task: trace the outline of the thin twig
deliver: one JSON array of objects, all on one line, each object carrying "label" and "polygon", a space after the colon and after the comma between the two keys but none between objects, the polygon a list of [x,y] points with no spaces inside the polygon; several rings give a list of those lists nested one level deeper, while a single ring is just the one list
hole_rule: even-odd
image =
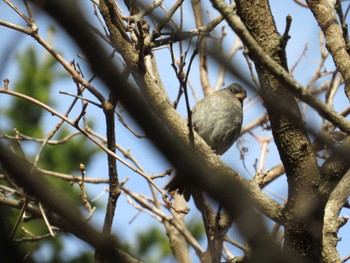
[{"label": "thin twig", "polygon": [[13,9],[26,23],[28,25],[32,24],[31,23],[31,20],[22,13],[17,7],[7,0],[2,0]]},{"label": "thin twig", "polygon": [[227,236],[225,236],[224,241],[225,241],[234,246],[242,250],[242,252],[243,250],[245,254],[249,254],[250,250],[249,247],[243,245],[238,242],[237,242],[233,240]]},{"label": "thin twig", "polygon": [[26,198],[23,203],[18,216],[16,220],[15,224],[11,233],[11,240],[14,239],[15,234],[18,227],[21,221],[26,208],[28,203],[28,201]]},{"label": "thin twig", "polygon": [[104,151],[115,158],[130,169],[135,172],[139,174],[154,186],[162,195],[163,196],[167,196],[162,189],[155,184],[150,178],[148,178],[150,177],[140,170],[134,167],[130,164],[111,151],[104,145],[102,144],[86,131],[78,126],[75,125],[74,121],[71,120],[67,117],[61,114],[53,109],[47,105],[31,97],[27,96],[23,94],[8,90],[0,89],[0,93],[2,93],[18,97],[24,99],[37,105],[41,107],[47,111],[63,120],[67,123],[75,128]]},{"label": "thin twig", "polygon": [[166,221],[175,227],[186,239],[191,245],[194,249],[198,255],[202,255],[204,251],[203,250],[198,243],[191,234],[181,221],[176,220],[176,218],[170,217],[167,215],[162,211],[146,202],[141,196],[134,193],[128,189],[124,187],[122,187],[123,192],[124,192],[129,196],[132,198],[145,209],[160,217],[161,219]]},{"label": "thin twig", "polygon": [[53,231],[52,227],[48,220],[45,212],[41,204],[41,202],[39,202],[39,208],[40,210],[45,223],[50,233],[51,237],[55,237],[56,236],[54,232]]},{"label": "thin twig", "polygon": [[96,103],[96,102],[89,99],[84,98],[83,96],[77,95],[63,91],[59,91],[60,94],[62,94],[77,98],[81,100],[85,101],[98,107],[102,109],[102,105],[98,103]]}]

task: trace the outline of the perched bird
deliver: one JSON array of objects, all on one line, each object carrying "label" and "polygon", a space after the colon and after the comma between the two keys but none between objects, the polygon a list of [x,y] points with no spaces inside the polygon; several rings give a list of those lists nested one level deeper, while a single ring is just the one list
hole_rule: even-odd
[{"label": "perched bird", "polygon": [[[213,150],[216,154],[221,155],[227,151],[239,137],[241,130],[243,118],[243,101],[246,97],[246,92],[243,87],[236,83],[228,86],[209,95],[198,102],[192,109],[192,125],[194,129],[206,142]],[[177,189],[179,194],[183,195],[188,202],[191,192],[191,188],[180,183],[175,177],[164,187],[169,191],[173,191]]]}]

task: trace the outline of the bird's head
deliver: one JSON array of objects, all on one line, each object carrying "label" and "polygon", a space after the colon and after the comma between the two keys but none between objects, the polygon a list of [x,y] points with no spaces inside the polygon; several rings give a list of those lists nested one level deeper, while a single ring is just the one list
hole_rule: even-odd
[{"label": "bird's head", "polygon": [[236,83],[235,83],[226,87],[225,89],[228,90],[235,95],[238,100],[242,103],[243,103],[243,101],[247,96],[247,94],[244,88],[240,85]]}]

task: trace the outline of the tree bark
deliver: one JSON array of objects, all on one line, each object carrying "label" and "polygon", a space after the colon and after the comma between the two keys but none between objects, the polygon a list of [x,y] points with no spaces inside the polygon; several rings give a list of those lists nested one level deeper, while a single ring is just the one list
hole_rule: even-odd
[{"label": "tree bark", "polygon": [[[320,174],[313,148],[306,132],[297,102],[292,93],[287,90],[279,80],[275,77],[264,67],[256,63],[256,69],[258,73],[260,85],[260,93],[267,109],[275,142],[286,171],[288,182],[288,201],[284,209],[285,245],[285,251],[300,263],[303,259],[318,263],[321,258],[321,237],[324,206],[319,206],[318,197],[315,190],[320,178]],[[285,49],[287,38],[278,34],[268,1],[246,0],[237,0],[237,12],[251,34],[268,55],[288,71]],[[282,105],[288,112],[279,109]],[[254,60],[254,54],[250,54],[252,59]]]}]

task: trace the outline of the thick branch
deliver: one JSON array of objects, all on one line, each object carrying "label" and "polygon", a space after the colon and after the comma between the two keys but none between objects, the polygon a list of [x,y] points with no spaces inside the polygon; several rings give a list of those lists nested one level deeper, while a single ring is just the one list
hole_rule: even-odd
[{"label": "thick branch", "polygon": [[222,257],[222,252],[223,242],[226,235],[232,223],[229,217],[226,213],[221,214],[222,211],[215,212],[211,207],[207,201],[205,200],[202,192],[194,189],[192,194],[195,204],[197,208],[201,213],[205,228],[208,243],[208,247],[202,258],[203,263],[207,262],[214,263],[219,262]]},{"label": "thick branch", "polygon": [[114,249],[118,246],[116,239],[108,235],[102,235],[92,227],[85,222],[77,206],[76,206],[68,199],[58,191],[53,186],[48,184],[43,178],[34,172],[29,174],[31,167],[13,153],[9,151],[0,143],[0,160],[2,168],[6,170],[26,192],[36,198],[69,223],[70,227],[70,232],[86,242],[95,248],[100,249],[107,258],[111,260],[121,260],[121,254]]},{"label": "thick branch", "polygon": [[320,194],[326,198],[328,198],[330,194],[334,188],[339,182],[343,177],[350,167],[350,163],[348,158],[350,155],[350,136],[347,136],[341,146],[337,148],[334,152],[323,164],[321,168],[322,180],[319,188]]},{"label": "thick branch", "polygon": [[[189,249],[185,236],[173,225],[166,221],[163,221],[169,241],[171,249],[174,255],[178,262],[188,263],[192,262],[191,259]],[[183,210],[188,209],[187,204],[183,197],[175,193],[174,202],[174,206],[178,209]],[[184,227],[184,218],[185,214],[181,213],[172,212],[173,216],[173,221],[181,222]],[[198,256],[201,257],[204,253],[195,248]]]},{"label": "thick branch", "polygon": [[[197,156],[189,146],[184,146],[184,141],[188,141],[188,131],[185,121],[180,118],[168,102],[157,105],[156,112],[152,105],[153,99],[149,98],[150,103],[146,104],[137,92],[123,79],[115,73],[119,71],[110,60],[99,43],[91,34],[91,32],[81,29],[86,27],[86,23],[77,8],[66,8],[64,1],[45,1],[44,8],[68,31],[89,59],[92,69],[101,79],[117,96],[131,115],[139,124],[154,143],[174,165],[178,171],[177,176],[197,185],[225,207],[232,217],[237,219],[237,224],[242,233],[249,241],[253,241],[252,254],[257,259],[263,257],[266,262],[287,262],[270,239],[261,219],[252,207],[251,200],[247,198],[246,191],[239,182],[238,174],[226,168],[200,137],[195,136],[195,144],[201,160]],[[165,112],[174,118],[168,118],[161,122],[158,116],[164,117]],[[155,91],[159,98],[159,87],[160,83],[154,83]],[[81,20],[74,19],[79,14]],[[137,80],[140,85],[142,81]],[[213,170],[213,166],[218,168]],[[140,87],[144,89],[149,87]]]},{"label": "thick branch", "polygon": [[323,250],[322,254],[324,258],[324,262],[341,262],[339,254],[336,248],[338,241],[337,234],[341,226],[342,226],[347,222],[347,218],[338,218],[340,212],[347,199],[350,194],[350,172],[348,171],[332,192],[325,208],[324,222],[323,237],[323,243],[322,241]]},{"label": "thick branch", "polygon": [[[205,95],[207,95],[211,93],[209,78],[208,74],[207,47],[206,39],[204,37],[200,43],[198,48],[199,52],[200,77],[201,85]],[[192,7],[195,19],[197,29],[198,28],[202,27],[204,25],[203,12],[201,1],[195,0],[191,0]]]},{"label": "thick branch", "polygon": [[337,68],[341,74],[345,82],[345,92],[349,100],[350,100],[350,56],[347,50],[345,39],[343,37],[343,32],[341,27],[338,22],[334,11],[334,7],[330,3],[333,1],[323,0],[307,0],[310,9],[314,15],[323,33],[326,40],[326,46],[332,57],[335,64]]},{"label": "thick branch", "polygon": [[230,26],[242,40],[249,50],[249,54],[255,63],[265,68],[280,80],[283,85],[284,83],[284,88],[288,88],[297,98],[309,105],[317,111],[319,115],[327,120],[344,132],[350,134],[350,123],[342,116],[326,105],[316,97],[312,96],[311,93],[300,84],[278,63],[271,58],[259,45],[249,32],[238,16],[236,16],[228,6],[222,1],[214,0],[215,7],[218,8]]},{"label": "thick branch", "polygon": [[[78,229],[75,229],[76,227],[74,223],[67,218],[54,213],[50,211],[46,211],[46,214],[49,220],[52,225],[58,227],[61,231],[65,232],[69,232],[73,234],[77,237],[91,244],[88,239],[85,239],[84,236],[89,233],[89,228],[85,229],[86,232],[83,236]],[[2,196],[0,196],[0,204],[17,209],[21,208],[23,203],[22,201],[16,200]],[[114,251],[120,255],[121,262],[134,263],[142,263],[140,261],[116,247]],[[33,218],[42,218],[42,214],[39,208],[31,203],[26,206],[26,211],[30,213]],[[100,239],[99,233],[96,237],[96,239]],[[66,203],[62,205],[68,205]],[[114,257],[113,260],[117,260]],[[65,207],[68,209],[70,207]],[[113,243],[109,245],[113,245]]]},{"label": "thick branch", "polygon": [[[268,58],[270,64],[278,65],[281,72],[288,72],[285,50],[285,43],[278,33],[272,16],[268,1],[258,1],[254,0],[244,1],[236,1],[238,14],[245,25],[231,12],[229,12],[224,1],[213,0],[214,5],[227,20],[232,29],[240,36],[243,43],[248,47],[250,56],[255,62],[261,88],[260,93],[268,112],[274,139],[286,171],[289,187],[288,202],[285,209],[288,216],[284,223],[286,234],[285,248],[296,258],[320,258],[320,238],[315,234],[320,233],[320,229],[311,233],[310,224],[314,223],[315,204],[317,200],[315,189],[320,176],[316,159],[312,145],[303,127],[301,114],[294,96],[289,90],[285,89],[281,79],[271,74],[269,70],[261,60],[260,55],[264,53],[264,59]],[[314,255],[310,255],[308,251],[316,251]],[[288,107],[288,112],[279,109]],[[300,231],[294,231],[296,226]],[[322,218],[317,219],[322,223]],[[246,30],[246,26],[250,33]]]}]

